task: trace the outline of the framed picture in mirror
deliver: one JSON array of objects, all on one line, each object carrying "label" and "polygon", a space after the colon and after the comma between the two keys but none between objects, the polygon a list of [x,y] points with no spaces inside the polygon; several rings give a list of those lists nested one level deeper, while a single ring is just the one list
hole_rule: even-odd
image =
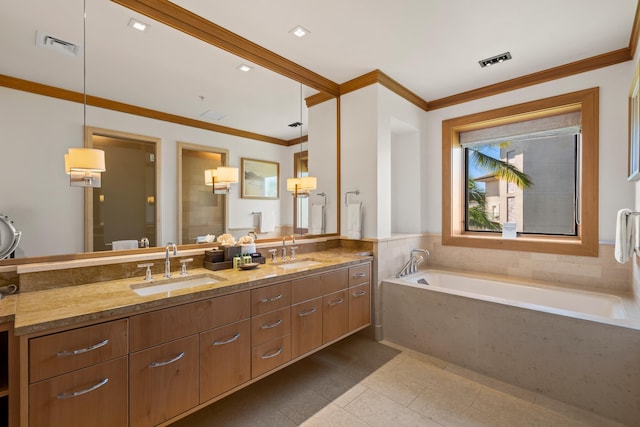
[{"label": "framed picture in mirror", "polygon": [[246,158],[241,158],[241,197],[253,199],[279,199],[279,163],[261,160]]}]

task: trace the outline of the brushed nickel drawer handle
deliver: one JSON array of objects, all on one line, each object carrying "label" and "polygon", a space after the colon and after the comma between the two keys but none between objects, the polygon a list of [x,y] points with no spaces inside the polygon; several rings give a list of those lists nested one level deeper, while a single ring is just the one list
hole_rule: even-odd
[{"label": "brushed nickel drawer handle", "polygon": [[366,277],[366,273],[356,273],[358,274],[353,274],[352,277],[355,278],[361,278]]},{"label": "brushed nickel drawer handle", "polygon": [[82,390],[66,393],[62,393],[57,395],[57,399],[64,399],[76,397],[80,396],[93,391],[103,386],[108,383],[109,379],[108,378],[104,378],[103,380],[92,386],[88,388]]},{"label": "brushed nickel drawer handle", "polygon": [[103,341],[85,348],[78,349],[74,350],[58,352],[56,357],[63,357],[82,354],[102,347],[108,344],[110,339],[106,339]]},{"label": "brushed nickel drawer handle", "polygon": [[263,359],[267,359],[275,357],[279,355],[283,352],[283,347],[281,346],[274,352],[270,354],[265,354],[260,357]]},{"label": "brushed nickel drawer handle", "polygon": [[283,319],[282,319],[270,324],[263,324],[261,327],[261,329],[270,329],[279,326],[283,323]]},{"label": "brushed nickel drawer handle", "polygon": [[359,292],[354,292],[352,295],[355,297],[359,297],[363,296],[367,294],[367,292],[368,291],[364,290]]},{"label": "brushed nickel drawer handle", "polygon": [[153,362],[148,365],[149,368],[153,368],[165,366],[169,364],[173,363],[179,360],[184,357],[185,354],[186,353],[182,352],[175,357],[165,361],[161,362]]},{"label": "brushed nickel drawer handle", "polygon": [[260,300],[262,303],[273,302],[278,300],[282,298],[283,298],[283,294],[280,294],[276,296],[271,298],[263,298]]},{"label": "brushed nickel drawer handle", "polygon": [[228,344],[233,342],[237,340],[241,335],[239,332],[232,337],[226,340],[215,341],[211,344],[214,346],[216,346]]},{"label": "brushed nickel drawer handle", "polygon": [[312,308],[312,309],[305,312],[302,312],[298,313],[298,316],[303,317],[308,316],[316,312],[317,310],[317,308],[316,307]]},{"label": "brushed nickel drawer handle", "polygon": [[343,300],[345,299],[341,298],[335,301],[331,301],[327,304],[330,306],[333,306],[341,304],[345,301]]}]

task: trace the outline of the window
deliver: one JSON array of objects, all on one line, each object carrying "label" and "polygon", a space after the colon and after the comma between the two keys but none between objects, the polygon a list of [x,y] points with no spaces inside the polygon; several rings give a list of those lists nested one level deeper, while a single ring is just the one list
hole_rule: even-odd
[{"label": "window", "polygon": [[[594,88],[541,100],[443,121],[443,244],[452,245],[594,256],[598,255],[598,89]],[[501,230],[503,222],[515,222],[518,234],[515,240],[502,239]]]}]

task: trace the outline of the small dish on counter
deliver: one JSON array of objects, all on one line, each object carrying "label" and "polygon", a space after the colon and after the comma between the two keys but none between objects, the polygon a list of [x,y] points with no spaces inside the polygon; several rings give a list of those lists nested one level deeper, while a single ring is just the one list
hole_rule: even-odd
[{"label": "small dish on counter", "polygon": [[250,270],[255,269],[258,267],[259,263],[244,263],[246,264],[242,264],[238,265],[239,268],[243,270]]}]

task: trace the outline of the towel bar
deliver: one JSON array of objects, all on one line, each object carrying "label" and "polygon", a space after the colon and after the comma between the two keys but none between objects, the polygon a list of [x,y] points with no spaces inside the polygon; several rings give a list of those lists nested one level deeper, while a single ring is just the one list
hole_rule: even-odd
[{"label": "towel bar", "polygon": [[354,194],[358,195],[360,194],[359,190],[354,190],[356,191],[349,191],[345,192],[345,205],[348,206],[348,195],[351,194],[356,193]]}]

